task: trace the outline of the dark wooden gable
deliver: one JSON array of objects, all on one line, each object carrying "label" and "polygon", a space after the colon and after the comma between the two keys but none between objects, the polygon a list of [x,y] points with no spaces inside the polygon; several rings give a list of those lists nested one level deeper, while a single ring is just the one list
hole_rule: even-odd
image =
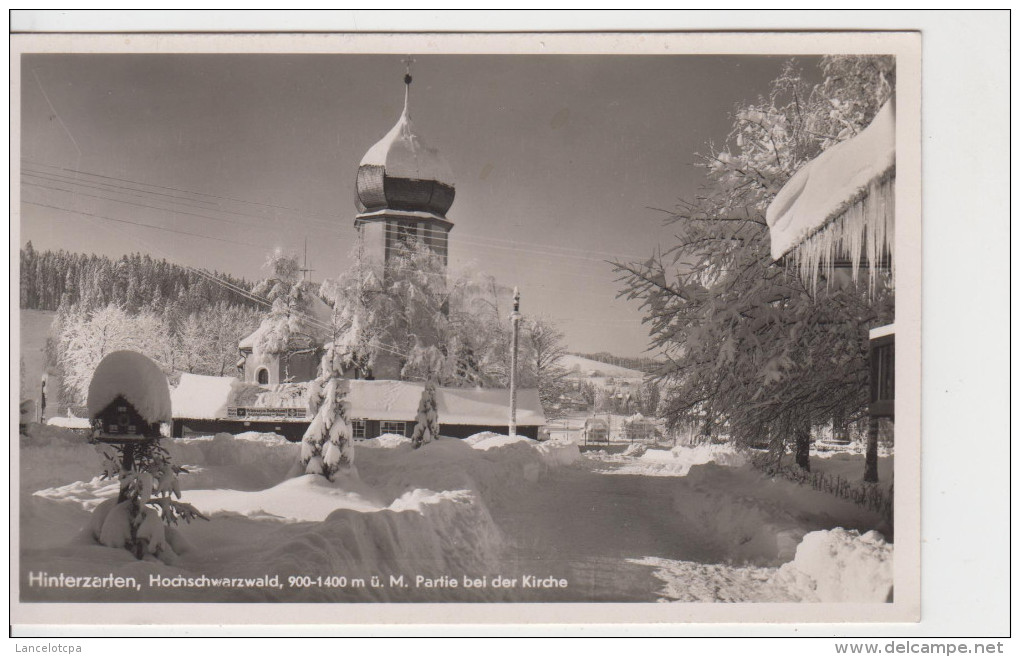
[{"label": "dark wooden gable", "polygon": [[148,423],[129,401],[125,399],[122,395],[118,395],[115,399],[93,418],[94,424],[98,423],[100,430],[104,433],[113,436],[136,436],[159,437],[159,423]]}]

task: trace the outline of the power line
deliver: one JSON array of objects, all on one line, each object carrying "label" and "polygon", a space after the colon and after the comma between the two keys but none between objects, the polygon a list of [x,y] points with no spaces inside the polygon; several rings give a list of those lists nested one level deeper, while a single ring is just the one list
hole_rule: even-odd
[{"label": "power line", "polygon": [[[65,176],[27,169],[21,171],[22,175],[43,180],[50,182],[84,187],[112,194],[122,194],[134,197],[162,203],[183,205],[184,207],[239,216],[261,221],[284,221],[306,225],[310,223],[328,230],[336,230],[337,221],[329,224],[312,220],[304,221],[290,217],[276,215],[272,216],[251,214],[237,211],[221,207],[218,203],[199,199],[191,199],[164,193],[107,183],[92,181],[83,182],[79,179],[75,179]],[[205,204],[205,206],[191,204],[186,201],[193,201]],[[78,193],[74,191],[59,189],[69,193]],[[110,197],[103,197],[108,200],[118,200]]]},{"label": "power line", "polygon": [[[238,225],[251,226],[247,223],[168,208],[127,201],[106,196],[90,194],[74,190],[28,182],[23,182],[24,185],[43,189],[93,198],[175,214],[181,214]],[[606,261],[567,254],[562,255],[546,253],[523,249],[473,242],[462,239],[457,240],[482,249],[519,252],[526,256],[555,259],[562,257],[577,258],[602,264],[611,264]],[[561,274],[589,278],[599,278],[576,270],[571,270],[560,267],[551,269]],[[180,231],[175,231],[171,229],[164,229],[170,232],[182,232],[186,234],[193,234]],[[148,224],[137,224],[150,227],[157,228]],[[388,228],[388,232],[394,234],[392,230]],[[229,241],[210,237],[222,241]]]},{"label": "power line", "polygon": [[326,216],[291,207],[251,201],[234,197],[222,196],[208,193],[182,189],[173,187],[115,177],[106,175],[42,163],[22,158],[27,162],[34,165],[57,169],[71,173],[81,174],[116,181],[148,186],[166,190],[236,202],[295,212],[317,216]]},{"label": "power line", "polygon": [[[165,212],[180,214],[238,225],[251,226],[251,223],[238,221],[170,208],[144,204],[102,195],[90,194],[76,190],[23,181],[22,184],[43,189],[82,196]],[[521,248],[476,242],[469,238],[458,237],[456,241],[482,249],[508,251],[525,254],[525,256],[554,259],[565,258],[577,259],[600,264],[611,264],[603,259],[565,253],[559,254]],[[446,231],[421,227],[422,233],[449,236]],[[259,220],[273,220],[268,217],[261,217],[239,213],[232,213]],[[587,276],[587,274],[575,271],[559,269],[564,273],[580,276]],[[397,234],[398,229],[387,226],[387,233],[392,235]],[[81,183],[59,181],[63,184],[79,185],[97,189]]]},{"label": "power line", "polygon": [[[200,199],[194,199],[166,193],[98,181],[84,179],[51,172],[39,171],[28,168],[21,168],[21,175],[64,184],[69,184],[118,193],[139,192],[131,195],[146,198],[153,196],[164,197],[175,200],[170,202],[180,203],[184,201],[192,201],[203,205],[187,205],[195,208],[215,210],[218,205],[215,201],[204,201]],[[205,206],[215,206],[210,208]]]},{"label": "power line", "polygon": [[155,206],[147,205],[110,197],[90,194],[74,190],[52,187],[36,183],[22,181],[22,185],[40,188],[48,190],[61,192],[129,205],[138,207],[191,216],[238,225],[249,226],[250,224],[233,220],[188,212],[169,208],[163,208]]},{"label": "power line", "polygon": [[22,202],[27,204],[95,218],[115,222],[134,225],[172,233],[241,245],[255,247],[262,249],[266,248],[265,245],[244,242],[194,233],[158,226],[100,215],[47,204],[23,200]]},{"label": "power line", "polygon": [[[218,195],[132,180],[32,161],[24,159],[31,164],[73,173],[133,184],[147,186],[199,196],[203,196],[263,207],[293,211],[309,217],[319,217],[329,222],[312,222],[330,228],[335,228],[337,217],[291,207],[258,202],[232,197]],[[528,246],[557,251],[567,251],[584,254],[598,254],[610,257],[631,260],[645,260],[645,257],[576,247],[527,242],[461,232],[457,240],[484,240],[512,245],[516,247]],[[281,217],[269,217],[252,215],[220,209],[218,211],[260,219],[278,219]],[[445,235],[446,231],[424,228],[426,232]],[[597,261],[602,259],[580,256],[585,259]],[[176,197],[185,200],[193,200],[203,202],[198,199],[188,199],[184,197]],[[135,189],[132,191],[145,191]]]}]

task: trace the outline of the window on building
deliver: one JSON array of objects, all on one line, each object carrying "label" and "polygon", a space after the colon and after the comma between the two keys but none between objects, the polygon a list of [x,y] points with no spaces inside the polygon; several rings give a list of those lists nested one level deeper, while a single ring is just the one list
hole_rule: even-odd
[{"label": "window on building", "polygon": [[385,421],[381,421],[381,434],[394,434],[405,435],[406,422]]},{"label": "window on building", "polygon": [[258,383],[264,385],[269,383],[269,374],[267,368],[260,368],[257,372],[256,378]]},{"label": "window on building", "polygon": [[364,439],[366,436],[366,424],[365,420],[358,420],[356,419],[351,421],[352,429],[352,437],[355,439]]}]

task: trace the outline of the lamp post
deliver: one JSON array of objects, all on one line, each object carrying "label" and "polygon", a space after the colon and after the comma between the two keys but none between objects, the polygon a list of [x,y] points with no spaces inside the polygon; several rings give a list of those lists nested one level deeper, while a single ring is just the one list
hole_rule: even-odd
[{"label": "lamp post", "polygon": [[514,289],[514,304],[512,313],[510,315],[510,320],[512,324],[512,346],[511,361],[510,384],[510,405],[509,436],[513,437],[516,436],[517,376],[518,347],[519,341],[519,324],[521,317],[519,310],[520,295],[517,286]]}]

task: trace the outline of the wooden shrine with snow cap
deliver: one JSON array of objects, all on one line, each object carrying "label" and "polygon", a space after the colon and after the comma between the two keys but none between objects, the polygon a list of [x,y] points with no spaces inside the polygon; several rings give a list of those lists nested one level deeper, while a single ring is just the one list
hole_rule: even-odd
[{"label": "wooden shrine with snow cap", "polygon": [[92,436],[96,441],[114,444],[123,444],[160,438],[160,423],[170,421],[172,416],[169,387],[166,377],[154,362],[142,354],[131,351],[118,351],[107,355],[97,366],[89,386],[87,406],[93,431]]}]

